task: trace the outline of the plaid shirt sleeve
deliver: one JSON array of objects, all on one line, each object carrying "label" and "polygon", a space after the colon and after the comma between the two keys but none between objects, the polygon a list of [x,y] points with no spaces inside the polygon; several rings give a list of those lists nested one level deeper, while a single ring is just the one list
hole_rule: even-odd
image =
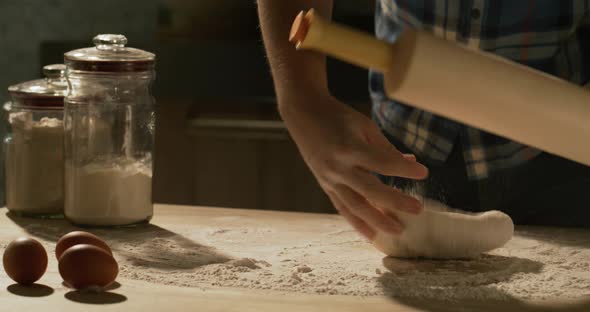
[{"label": "plaid shirt sleeve", "polygon": [[[380,0],[376,9],[376,34],[378,38],[393,42],[404,28],[416,28],[431,32],[436,36],[465,45],[469,48],[484,50],[581,85],[588,83],[590,79],[590,19],[587,0],[540,0],[520,1],[474,0],[469,1],[453,0],[423,0],[419,1],[405,0]],[[477,129],[469,127],[415,108],[409,103],[401,103],[387,98],[384,92],[382,74],[370,72],[370,89],[373,101],[373,117],[382,130],[431,164],[443,164],[454,146],[460,141],[469,179],[484,179],[494,172],[519,165],[538,155],[541,151]]]}]

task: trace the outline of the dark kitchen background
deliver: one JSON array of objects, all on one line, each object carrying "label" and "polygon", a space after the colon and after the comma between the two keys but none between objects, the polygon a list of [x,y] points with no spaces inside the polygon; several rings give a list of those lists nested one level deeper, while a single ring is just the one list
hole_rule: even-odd
[{"label": "dark kitchen background", "polygon": [[[120,33],[126,35],[130,46],[157,53],[157,75],[154,91],[158,106],[157,117],[156,156],[154,179],[154,202],[164,203],[320,212],[332,212],[332,208],[298,153],[277,113],[272,84],[259,30],[255,2],[251,0],[100,0],[1,0],[0,6],[0,101],[7,101],[6,87],[13,84],[41,77],[42,65],[63,62],[63,53],[76,48],[91,46],[93,36],[100,33]],[[369,113],[370,107],[367,89],[367,72],[330,59],[328,66],[330,88],[335,95],[364,113]],[[373,0],[359,1],[335,1],[334,20],[371,32],[373,32]]]}]

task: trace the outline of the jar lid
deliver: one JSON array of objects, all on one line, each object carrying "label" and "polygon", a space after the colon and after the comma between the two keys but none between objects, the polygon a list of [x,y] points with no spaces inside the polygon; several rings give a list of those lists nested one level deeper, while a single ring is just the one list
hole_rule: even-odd
[{"label": "jar lid", "polygon": [[97,72],[130,72],[145,71],[153,69],[155,61],[155,54],[142,50],[133,48],[125,47],[127,40],[125,36],[118,34],[101,34],[96,36],[93,40],[95,47],[84,48],[71,51],[64,54],[64,59],[67,66],[73,70],[77,70]]},{"label": "jar lid", "polygon": [[45,79],[39,79],[25,82],[10,86],[8,91],[12,98],[14,103],[19,103],[20,105],[31,106],[56,107],[62,107],[64,98],[67,94],[68,88],[67,82],[65,78],[65,74],[66,66],[63,64],[51,64],[43,67],[43,72],[46,77]]}]

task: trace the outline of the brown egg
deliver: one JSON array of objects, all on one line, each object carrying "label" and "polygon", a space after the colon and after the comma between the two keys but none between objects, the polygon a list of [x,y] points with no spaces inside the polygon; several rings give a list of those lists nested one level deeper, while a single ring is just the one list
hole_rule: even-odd
[{"label": "brown egg", "polygon": [[73,288],[80,289],[96,286],[101,287],[106,287],[115,280],[118,273],[118,265],[115,259],[108,253],[104,250],[93,245],[87,244],[78,244],[67,249],[61,256],[59,263],[59,272],[64,281]]},{"label": "brown egg", "polygon": [[79,244],[88,244],[93,245],[102,249],[112,255],[111,249],[109,247],[102,239],[95,235],[91,233],[82,231],[74,231],[66,234],[61,237],[57,243],[55,251],[56,257],[59,260],[64,251],[73,246]]},{"label": "brown egg", "polygon": [[3,258],[3,263],[4,269],[8,276],[19,284],[29,285],[40,279],[46,271],[48,262],[47,254],[43,246],[37,240],[26,237],[21,237],[11,242],[4,251]]}]

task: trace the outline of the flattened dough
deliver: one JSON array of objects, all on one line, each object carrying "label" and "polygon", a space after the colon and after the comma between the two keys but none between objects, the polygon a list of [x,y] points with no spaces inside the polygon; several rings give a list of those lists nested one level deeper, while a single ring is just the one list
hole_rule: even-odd
[{"label": "flattened dough", "polygon": [[466,259],[476,257],[482,253],[502,246],[512,238],[514,226],[510,217],[501,211],[489,211],[477,214],[461,212],[450,209],[445,205],[437,201],[425,199],[423,212],[418,215],[414,215],[402,212],[395,213],[405,226],[405,230],[400,236],[378,231],[373,243],[377,249],[390,256],[402,258],[412,258],[419,257],[439,259]]}]

